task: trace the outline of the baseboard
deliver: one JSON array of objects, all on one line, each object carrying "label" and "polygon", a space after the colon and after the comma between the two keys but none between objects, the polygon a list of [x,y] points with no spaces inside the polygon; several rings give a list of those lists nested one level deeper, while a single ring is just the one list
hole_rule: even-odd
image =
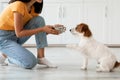
[{"label": "baseboard", "polygon": [[[66,44],[49,44],[48,47],[65,47]],[[29,48],[35,48],[37,46],[34,44],[25,44],[22,46]]]},{"label": "baseboard", "polygon": [[107,46],[111,48],[120,48],[120,44],[104,44]]},{"label": "baseboard", "polygon": [[[48,47],[65,47],[66,44],[49,44]],[[120,44],[104,44],[107,46],[111,48],[120,48]],[[37,46],[34,44],[25,44],[22,46],[29,48],[35,48]]]}]

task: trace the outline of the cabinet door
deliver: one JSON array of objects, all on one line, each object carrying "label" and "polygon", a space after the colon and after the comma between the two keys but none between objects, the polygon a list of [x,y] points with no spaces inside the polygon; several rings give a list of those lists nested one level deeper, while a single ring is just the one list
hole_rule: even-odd
[{"label": "cabinet door", "polygon": [[[61,5],[58,3],[45,3],[44,6],[42,14],[41,14],[44,18],[46,22],[46,25],[50,25],[59,24],[61,23],[61,18],[60,18],[62,13],[61,12]],[[60,44],[61,39],[61,35],[54,35],[51,34],[47,35],[48,40],[48,44]]]},{"label": "cabinet door", "polygon": [[76,27],[76,25],[82,22],[82,4],[81,3],[79,4],[75,3],[77,4],[73,3],[75,4],[71,3],[65,3],[63,4],[62,5],[62,18],[61,16],[62,20],[61,19],[62,24],[66,27],[66,32],[62,34],[61,33],[62,41],[61,39],[61,44],[76,43],[78,43],[79,39],[71,34],[69,30],[72,28]]},{"label": "cabinet door", "polygon": [[119,37],[120,31],[120,8],[119,10],[120,6],[120,0],[108,0],[108,20],[107,33],[108,31],[107,35],[108,43],[111,44],[120,44],[120,35]]},{"label": "cabinet door", "polygon": [[101,42],[106,43],[106,39],[105,34],[106,36],[106,29],[105,31],[106,27],[105,29],[106,25],[106,4],[104,0],[91,0],[93,1],[89,0],[85,0],[83,7],[84,7],[83,14],[83,22],[87,23],[89,26],[93,34],[93,37],[96,39]]}]

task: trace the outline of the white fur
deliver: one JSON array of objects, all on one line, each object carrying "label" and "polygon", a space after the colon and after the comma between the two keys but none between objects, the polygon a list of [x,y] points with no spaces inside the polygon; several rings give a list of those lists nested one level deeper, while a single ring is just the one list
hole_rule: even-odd
[{"label": "white fur", "polygon": [[82,67],[80,68],[85,70],[86,68],[87,70],[88,58],[92,58],[96,59],[99,64],[98,63],[96,71],[101,71],[99,72],[103,71],[107,71],[108,72],[112,70],[114,66],[116,61],[117,61],[116,58],[112,53],[109,48],[105,46],[105,45],[101,43],[96,41],[92,36],[90,37],[85,37],[84,38],[83,33],[75,32],[77,31],[73,28],[72,30],[71,28],[71,33],[75,35],[80,38],[80,40],[79,44],[68,44],[67,47],[76,49],[80,51],[84,56],[84,61]]}]

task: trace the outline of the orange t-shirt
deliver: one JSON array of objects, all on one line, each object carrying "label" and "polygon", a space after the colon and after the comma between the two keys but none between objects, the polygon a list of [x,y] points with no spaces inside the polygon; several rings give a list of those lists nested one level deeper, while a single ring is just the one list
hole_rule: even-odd
[{"label": "orange t-shirt", "polygon": [[0,15],[0,30],[14,30],[14,15],[13,17],[14,12],[18,12],[22,14],[23,16],[23,25],[25,25],[32,17],[40,15],[34,12],[34,7],[32,7],[31,13],[28,12],[26,4],[20,1],[15,1],[17,2],[14,2],[8,5]]}]

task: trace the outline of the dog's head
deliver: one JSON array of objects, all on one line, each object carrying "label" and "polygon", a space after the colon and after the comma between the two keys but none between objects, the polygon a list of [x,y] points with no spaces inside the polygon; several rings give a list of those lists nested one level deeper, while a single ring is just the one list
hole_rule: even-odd
[{"label": "dog's head", "polygon": [[87,24],[83,23],[82,23],[78,25],[74,28],[70,29],[70,31],[72,34],[77,36],[78,34],[78,36],[91,37],[92,35],[92,34]]}]

